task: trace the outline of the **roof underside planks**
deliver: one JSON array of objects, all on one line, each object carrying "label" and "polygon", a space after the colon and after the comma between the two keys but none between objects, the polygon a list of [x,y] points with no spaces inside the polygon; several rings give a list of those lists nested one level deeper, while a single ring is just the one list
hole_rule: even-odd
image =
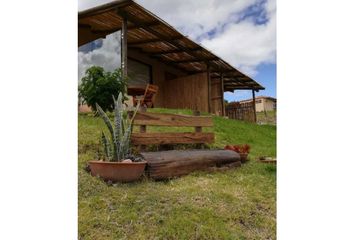
[{"label": "roof underside planks", "polygon": [[133,1],[131,0],[119,0],[80,12],[78,16],[78,24],[79,46],[104,37],[121,29],[123,18],[126,17],[128,21],[128,38],[127,36],[128,47],[137,49],[153,58],[155,58],[166,64],[177,68],[190,74],[203,72],[207,72],[207,66],[210,65],[211,75],[211,79],[220,79],[222,73],[224,77],[224,91],[245,90],[262,90],[265,88],[251,78],[236,69],[222,59],[180,33],[171,26]]}]

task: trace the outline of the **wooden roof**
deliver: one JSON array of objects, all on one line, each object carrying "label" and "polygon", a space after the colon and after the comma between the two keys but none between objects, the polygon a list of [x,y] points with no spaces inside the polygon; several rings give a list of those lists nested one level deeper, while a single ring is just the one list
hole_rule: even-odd
[{"label": "wooden roof", "polygon": [[232,91],[236,89],[245,89],[262,90],[265,88],[251,78],[236,69],[222,59],[187,37],[183,35],[171,26],[132,0],[119,0],[80,12],[78,16],[78,25],[79,47],[92,41],[106,36],[121,29],[123,17],[128,18],[128,35],[127,40],[128,44],[128,48],[138,48],[144,53],[165,63],[190,74],[203,72],[207,72],[207,66],[209,63],[212,79],[220,79],[221,73],[224,75],[224,91]]}]

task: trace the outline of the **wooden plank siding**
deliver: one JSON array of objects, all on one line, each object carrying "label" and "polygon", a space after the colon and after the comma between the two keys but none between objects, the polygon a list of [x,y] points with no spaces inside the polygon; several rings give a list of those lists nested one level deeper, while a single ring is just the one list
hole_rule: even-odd
[{"label": "wooden plank siding", "polygon": [[212,81],[211,94],[211,112],[217,115],[222,115],[222,101],[223,97],[221,94],[222,88],[221,90],[220,81],[214,81],[216,80]]},{"label": "wooden plank siding", "polygon": [[[198,144],[213,143],[215,138],[214,133],[210,132],[203,132],[201,127],[212,127],[213,125],[212,117],[208,116],[200,116],[198,111],[195,111],[194,116],[181,115],[177,114],[157,113],[138,112],[134,120],[134,125],[140,126],[140,132],[132,132],[131,142],[133,145],[137,145],[141,149],[145,149],[145,146],[153,144],[157,145],[174,144]],[[154,126],[177,127],[195,127],[194,132],[146,132],[147,126]]]},{"label": "wooden plank siding", "polygon": [[200,73],[181,77],[170,80],[166,80],[164,84],[164,102],[161,107],[169,108],[182,109],[187,109],[198,110],[202,112],[208,112],[208,88],[207,73]]},{"label": "wooden plank siding", "polygon": [[214,141],[214,133],[206,133],[188,132],[184,133],[174,132],[172,133],[133,133],[131,137],[131,141],[133,145],[143,145],[156,144],[160,145],[167,144],[183,144],[206,143],[213,143]]},{"label": "wooden plank siding", "polygon": [[203,116],[195,116],[181,115],[162,113],[146,113],[138,112],[135,117],[134,121],[134,125],[141,125],[160,126],[183,127],[212,127],[213,125],[212,118]]},{"label": "wooden plank siding", "polygon": [[[151,66],[152,70],[152,84],[156,85],[160,88],[156,97],[154,106],[160,108],[190,109],[194,110],[198,110],[202,112],[208,112],[208,106],[209,102],[208,97],[209,92],[208,89],[208,79],[207,72],[195,74],[189,74],[167,65],[157,59],[152,58],[145,54],[135,49],[129,49],[128,53],[128,57],[139,61]],[[221,114],[222,109],[221,105],[220,86],[220,81],[211,80],[211,112],[217,114]],[[166,73],[171,73],[177,77],[173,79],[166,79]]]}]

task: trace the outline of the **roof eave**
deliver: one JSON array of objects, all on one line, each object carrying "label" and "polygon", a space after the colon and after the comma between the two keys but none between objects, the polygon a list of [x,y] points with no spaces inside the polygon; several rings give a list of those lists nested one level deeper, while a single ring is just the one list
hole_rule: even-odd
[{"label": "roof eave", "polygon": [[79,19],[103,13],[104,12],[110,11],[110,10],[121,7],[126,6],[134,2],[133,0],[117,0],[112,2],[111,2],[101,5],[85,10],[78,13],[78,17]]}]

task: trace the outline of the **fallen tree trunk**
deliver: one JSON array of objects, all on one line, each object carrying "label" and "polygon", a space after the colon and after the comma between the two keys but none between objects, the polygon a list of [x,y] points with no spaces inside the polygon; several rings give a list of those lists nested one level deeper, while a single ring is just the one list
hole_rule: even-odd
[{"label": "fallen tree trunk", "polygon": [[173,150],[171,151],[149,152],[145,152],[141,153],[147,162],[147,172],[148,176],[154,179],[159,180],[171,178],[180,176],[185,175],[193,171],[198,170],[207,170],[211,168],[219,168],[225,166],[240,166],[240,164],[231,164],[240,161],[240,157],[238,153],[230,150]]}]

